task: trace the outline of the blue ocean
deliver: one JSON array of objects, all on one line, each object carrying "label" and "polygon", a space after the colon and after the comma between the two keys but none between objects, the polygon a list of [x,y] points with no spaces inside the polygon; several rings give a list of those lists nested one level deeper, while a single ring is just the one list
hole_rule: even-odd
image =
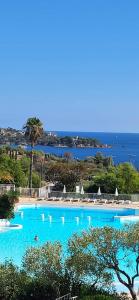
[{"label": "blue ocean", "polygon": [[101,141],[102,143],[111,145],[113,147],[111,148],[107,149],[103,149],[81,148],[83,149],[77,148],[60,148],[41,146],[36,146],[36,149],[44,151],[46,153],[52,153],[61,156],[63,156],[64,152],[71,152],[74,158],[76,158],[83,159],[89,156],[94,156],[97,152],[101,152],[102,153],[106,156],[112,156],[114,163],[117,164],[128,161],[132,163],[136,168],[139,168],[139,134],[137,133],[112,133],[90,132],[68,132],[63,131],[59,132],[54,132],[59,136],[73,136],[88,137],[95,138]]}]

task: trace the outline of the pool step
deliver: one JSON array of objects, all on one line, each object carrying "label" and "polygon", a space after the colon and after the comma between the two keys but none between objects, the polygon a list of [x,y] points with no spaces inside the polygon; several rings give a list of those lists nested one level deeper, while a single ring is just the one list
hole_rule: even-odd
[{"label": "pool step", "polygon": [[139,215],[130,215],[126,216],[114,216],[115,219],[119,219],[121,222],[128,221],[139,221]]}]

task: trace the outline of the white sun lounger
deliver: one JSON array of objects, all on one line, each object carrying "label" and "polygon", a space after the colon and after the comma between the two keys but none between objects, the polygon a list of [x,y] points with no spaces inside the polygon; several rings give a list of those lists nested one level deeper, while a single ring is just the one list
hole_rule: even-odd
[{"label": "white sun lounger", "polygon": [[51,197],[46,200],[50,201],[55,201],[56,197]]},{"label": "white sun lounger", "polygon": [[125,202],[125,200],[118,200],[117,199],[116,204],[124,204]]},{"label": "white sun lounger", "polygon": [[111,200],[108,200],[107,204],[112,204],[116,202],[117,201],[113,199],[109,199]]},{"label": "white sun lounger", "polygon": [[80,201],[83,202],[88,202],[88,198],[81,198]]},{"label": "white sun lounger", "polygon": [[63,201],[66,202],[70,201],[70,198],[63,198]]},{"label": "white sun lounger", "polygon": [[79,202],[80,200],[80,198],[74,198],[70,201],[75,202]]},{"label": "white sun lounger", "polygon": [[94,204],[98,202],[98,199],[88,199],[89,201],[87,202],[91,203],[95,203]]},{"label": "white sun lounger", "polygon": [[102,199],[97,202],[100,204],[104,204],[108,203],[108,200],[106,199]]},{"label": "white sun lounger", "polygon": [[126,200],[125,199],[124,204],[131,204],[131,200]]}]

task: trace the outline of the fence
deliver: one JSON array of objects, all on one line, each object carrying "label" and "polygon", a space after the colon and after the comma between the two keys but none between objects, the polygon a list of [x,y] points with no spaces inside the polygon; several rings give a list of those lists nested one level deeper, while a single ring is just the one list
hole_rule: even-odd
[{"label": "fence", "polygon": [[15,189],[15,185],[13,184],[0,184],[0,193],[1,195],[8,192],[12,190],[14,191]]},{"label": "fence", "polygon": [[[31,188],[33,189],[19,187],[16,190],[19,191],[21,197],[30,197],[30,195],[35,198],[48,198],[48,196],[51,197],[61,198],[61,197],[66,199],[69,198],[77,199],[78,198],[82,199],[86,198],[93,199],[105,199],[109,200],[113,199],[120,200],[130,200],[134,202],[139,202],[139,194],[130,194],[132,195],[126,194],[120,194],[117,196],[114,195],[116,194],[109,194],[103,193],[100,195],[99,195],[96,193],[86,193],[82,194],[73,192],[68,192],[64,193],[60,191],[50,191],[50,187],[44,186],[45,187],[37,188]],[[15,186],[16,185],[11,184],[3,185],[5,184],[0,184],[0,194],[6,193],[7,192],[11,190],[15,190]]]},{"label": "fence", "polygon": [[[49,193],[49,197],[63,198],[67,199],[68,198],[79,199],[77,198],[83,199],[87,198],[92,199],[105,199],[109,200],[113,199],[118,200],[124,200],[139,201],[139,194],[135,195],[120,194],[117,196],[114,195],[116,194],[108,194],[102,193],[104,194],[99,195],[96,193],[87,193],[83,194],[71,192],[67,192],[65,193],[57,191],[52,191]],[[134,197],[135,196],[137,197]],[[135,199],[137,200],[134,200]]]},{"label": "fence", "polygon": [[63,296],[56,299],[57,300],[75,300],[79,297],[76,296],[72,297],[70,292],[69,294],[67,294]]},{"label": "fence", "polygon": [[31,197],[38,198],[46,198],[48,195],[47,188],[45,185],[44,187],[38,188],[31,188],[33,189],[28,188],[24,188],[20,187],[17,189],[19,191],[21,198],[22,196],[26,197],[30,197],[31,194]]},{"label": "fence", "polygon": [[71,298],[71,293],[67,294],[63,296],[56,299],[57,300],[70,300]]}]

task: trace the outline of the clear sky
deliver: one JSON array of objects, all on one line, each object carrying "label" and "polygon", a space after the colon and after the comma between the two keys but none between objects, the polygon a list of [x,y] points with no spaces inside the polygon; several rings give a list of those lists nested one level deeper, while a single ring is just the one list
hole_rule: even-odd
[{"label": "clear sky", "polygon": [[45,128],[49,130],[94,131],[139,132],[139,0],[60,0],[5,0],[0,2],[0,127],[10,126],[20,128],[29,116],[37,116],[44,122]]}]

